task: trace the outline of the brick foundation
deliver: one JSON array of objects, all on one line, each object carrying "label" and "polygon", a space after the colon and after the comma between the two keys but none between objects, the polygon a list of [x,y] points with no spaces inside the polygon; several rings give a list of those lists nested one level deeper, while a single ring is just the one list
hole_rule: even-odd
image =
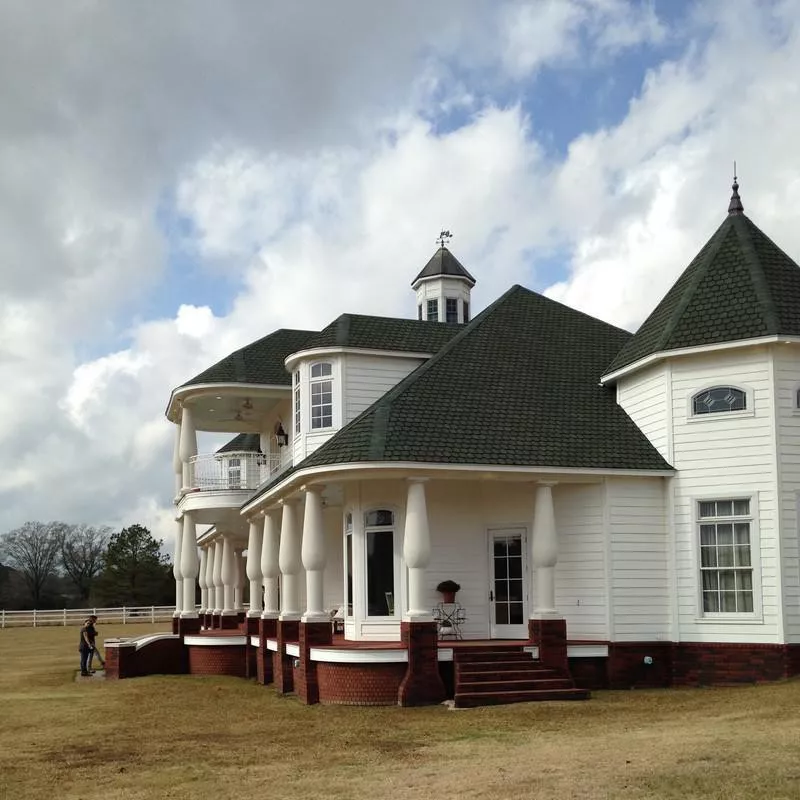
[{"label": "brick foundation", "polygon": [[238,615],[222,615],[219,619],[220,625],[220,629],[225,630],[234,630],[238,629],[239,625]]},{"label": "brick foundation", "polygon": [[286,642],[299,642],[299,621],[289,620],[278,620],[276,634],[278,649],[273,655],[273,678],[277,692],[282,695],[294,692],[294,658],[286,654],[285,649]]},{"label": "brick foundation", "polygon": [[529,637],[532,642],[538,646],[539,652],[539,661],[546,666],[564,672],[568,671],[566,621],[562,619],[530,619],[528,623]]},{"label": "brick foundation", "polygon": [[185,650],[181,639],[159,639],[152,641],[137,649],[134,642],[106,647],[106,679],[122,679],[155,674],[183,674],[187,672],[187,666]]},{"label": "brick foundation", "polygon": [[294,680],[295,684],[295,692],[301,700],[307,704],[316,704],[319,700],[318,673],[318,663],[310,660],[310,648],[319,646],[330,645],[332,638],[332,626],[330,620],[321,622],[300,622],[299,627],[299,665],[295,672]]},{"label": "brick foundation", "polygon": [[675,685],[701,686],[778,680],[799,673],[791,671],[798,658],[796,652],[798,645],[720,644],[707,644],[681,643],[673,647],[673,681]]},{"label": "brick foundation", "polygon": [[193,675],[226,675],[245,678],[245,659],[246,645],[186,645],[189,673]]},{"label": "brick foundation", "polygon": [[577,688],[593,690],[609,689],[608,675],[608,659],[604,657],[581,658],[568,658],[568,667],[571,676]]},{"label": "brick foundation", "polygon": [[397,694],[397,703],[402,706],[415,706],[442,702],[445,697],[445,690],[438,668],[438,637],[436,622],[403,622],[401,624],[401,642],[408,652],[408,664]]},{"label": "brick foundation", "polygon": [[277,619],[259,619],[259,632],[260,642],[256,652],[256,675],[258,683],[265,685],[273,682],[273,653],[267,648],[267,638],[275,639],[277,635]]},{"label": "brick foundation", "polygon": [[337,704],[370,706],[389,705],[396,705],[401,684],[405,676],[407,668],[405,663],[389,664],[348,664],[317,662],[317,675],[320,704],[331,705]]},{"label": "brick foundation", "polygon": [[172,619],[172,623],[171,632],[174,634],[178,634],[179,618],[178,616],[173,616]]},{"label": "brick foundation", "polygon": [[[610,643],[607,664],[607,678],[608,688],[615,689],[648,688],[663,688],[673,684],[673,664],[674,646],[668,642],[637,642],[635,643]],[[648,658],[653,660],[651,664],[645,663]]]},{"label": "brick foundation", "polygon": [[200,617],[188,618],[181,617],[178,622],[177,633],[182,636],[196,634],[200,632]]}]

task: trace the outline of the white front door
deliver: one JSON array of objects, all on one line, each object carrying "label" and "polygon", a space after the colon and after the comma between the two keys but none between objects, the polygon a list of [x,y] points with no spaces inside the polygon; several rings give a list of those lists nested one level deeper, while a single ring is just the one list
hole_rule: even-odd
[{"label": "white front door", "polygon": [[526,544],[526,532],[524,528],[489,529],[490,623],[490,638],[524,639],[528,637],[527,611],[528,599],[528,590]]}]

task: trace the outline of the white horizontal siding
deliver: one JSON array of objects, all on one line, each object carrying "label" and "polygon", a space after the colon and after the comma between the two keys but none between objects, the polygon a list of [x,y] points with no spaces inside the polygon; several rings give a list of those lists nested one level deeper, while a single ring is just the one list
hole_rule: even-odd
[{"label": "white horizontal siding", "polygon": [[423,360],[403,357],[384,357],[349,353],[344,358],[344,424],[348,423],[381,397],[421,364]]},{"label": "white horizontal siding", "polygon": [[621,378],[617,386],[617,402],[623,408],[658,451],[668,460],[668,427],[669,405],[667,393],[668,387],[666,373],[666,368],[663,364],[647,369],[638,371],[631,375]]},{"label": "white horizontal siding", "polygon": [[[738,642],[773,642],[777,640],[780,605],[778,594],[777,511],[775,469],[773,398],[769,354],[766,348],[752,348],[745,350],[722,351],[673,360],[671,368],[672,464],[678,470],[671,487],[674,493],[675,581],[677,594],[678,636],[681,641]],[[699,546],[694,504],[699,499],[729,498],[734,496],[753,497],[759,548],[754,555],[760,562],[753,575],[761,585],[761,618],[754,620],[736,616],[714,620],[703,617],[699,589]],[[691,398],[695,393],[711,386],[728,384],[747,389],[751,415],[710,414],[700,418],[691,416]]]},{"label": "white horizontal siding", "polygon": [[800,352],[797,345],[780,345],[774,348],[774,374],[776,390],[777,433],[780,485],[780,525],[785,637],[787,642],[800,643],[800,542],[798,538],[798,503],[800,499],[800,413],[796,408],[796,393],[800,385]]},{"label": "white horizontal siding", "polygon": [[665,502],[664,479],[657,478],[643,479],[609,479],[607,485],[609,556],[609,572],[611,579],[611,620],[614,641],[653,641],[670,640],[670,592],[667,556],[668,545]]}]

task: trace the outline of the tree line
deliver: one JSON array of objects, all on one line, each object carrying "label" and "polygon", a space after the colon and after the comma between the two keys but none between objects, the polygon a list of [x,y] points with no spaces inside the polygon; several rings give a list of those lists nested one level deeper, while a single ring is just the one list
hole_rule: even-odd
[{"label": "tree line", "polygon": [[115,532],[107,526],[72,525],[61,522],[27,522],[18,528],[0,535],[0,606],[7,608],[50,608],[63,607],[159,605],[174,602],[175,593],[171,562],[161,552],[161,542],[155,539],[146,527],[136,524]]}]

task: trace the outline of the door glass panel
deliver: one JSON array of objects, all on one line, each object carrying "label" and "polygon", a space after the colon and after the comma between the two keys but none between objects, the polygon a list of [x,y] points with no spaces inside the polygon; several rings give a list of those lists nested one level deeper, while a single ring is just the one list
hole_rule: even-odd
[{"label": "door glass panel", "polygon": [[510,624],[523,624],[523,603],[519,602],[514,602],[510,604]]},{"label": "door glass panel", "polygon": [[493,556],[494,582],[493,590],[494,598],[494,621],[496,625],[520,625],[524,623],[524,596],[522,535],[516,534],[507,536],[495,536],[492,547]]}]

